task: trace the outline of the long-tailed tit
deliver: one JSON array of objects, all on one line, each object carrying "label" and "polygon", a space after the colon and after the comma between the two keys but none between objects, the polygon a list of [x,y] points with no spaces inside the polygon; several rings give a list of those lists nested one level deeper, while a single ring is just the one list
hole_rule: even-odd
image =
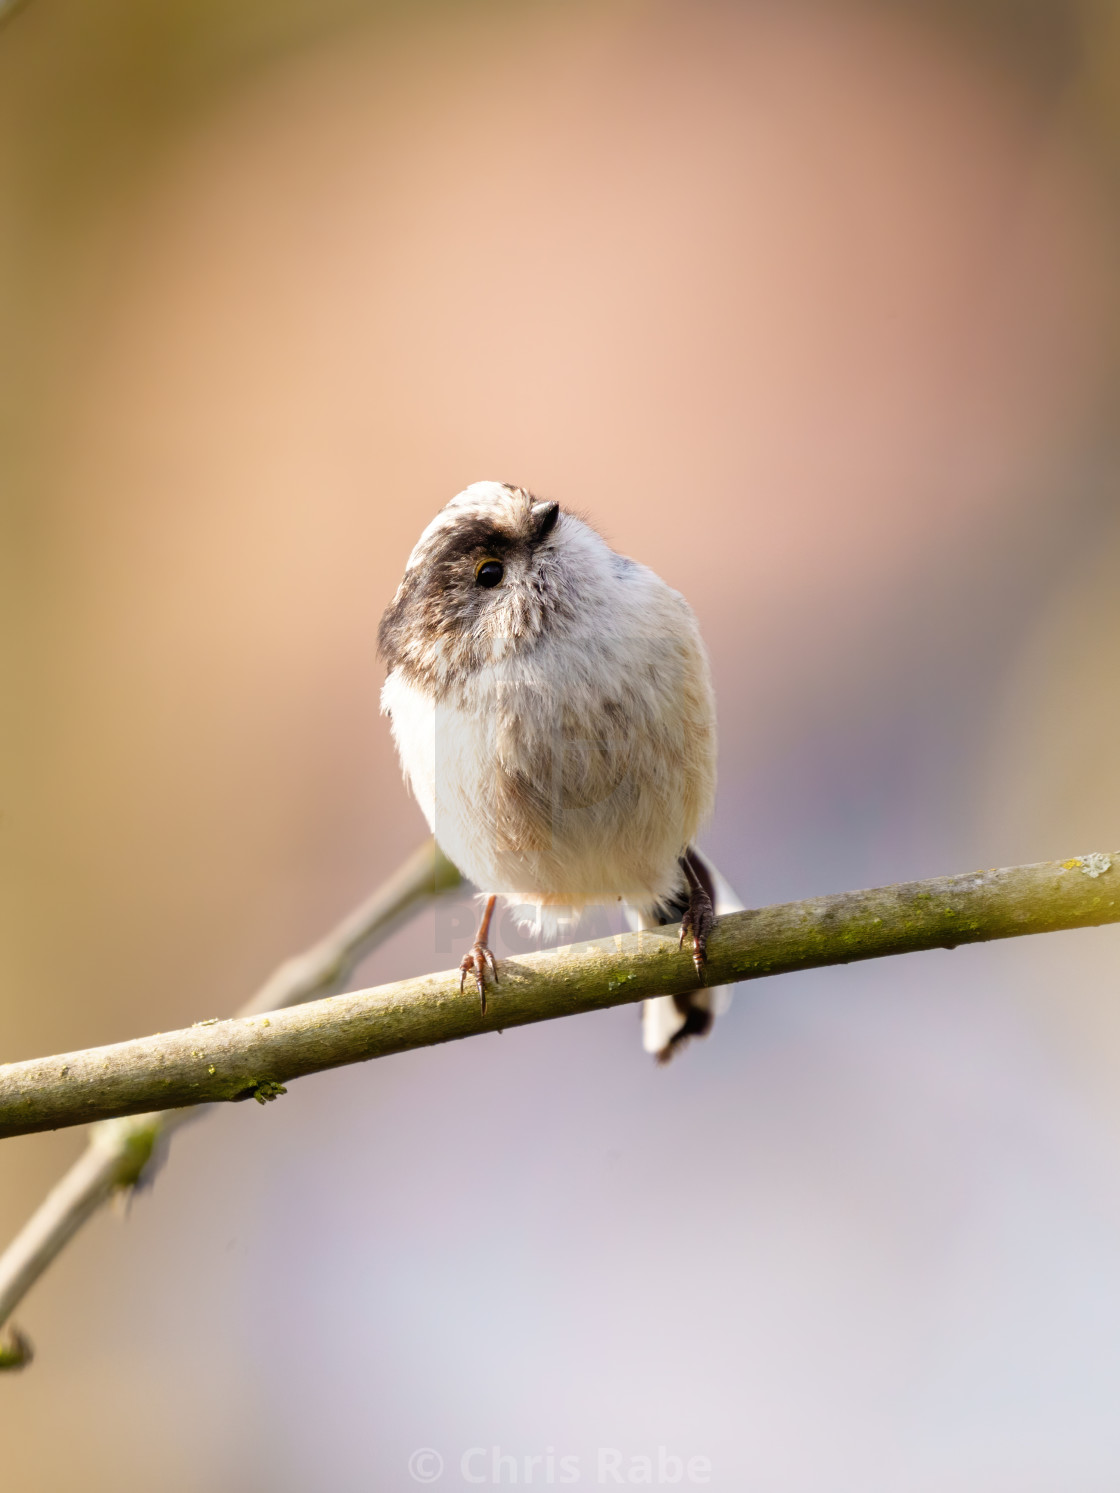
[{"label": "long-tailed tit", "polygon": [[[717,897],[712,872],[692,844],[713,806],[716,752],[715,708],[707,658],[694,616],[684,600],[649,569],[617,553],[581,518],[516,486],[479,481],[451,500],[422,533],[379,628],[379,648],[389,671],[381,696],[406,776],[440,846],[467,878],[488,895],[476,942],[462,962],[462,979],[473,976],[485,1011],[487,977],[499,980],[488,938],[496,898],[541,909],[579,909],[621,898],[639,927],[681,921],[681,942],[689,936],[697,971],[702,972]],[[709,1031],[717,993],[705,989],[643,1003],[643,1044],[663,1062],[684,1039]]]}]

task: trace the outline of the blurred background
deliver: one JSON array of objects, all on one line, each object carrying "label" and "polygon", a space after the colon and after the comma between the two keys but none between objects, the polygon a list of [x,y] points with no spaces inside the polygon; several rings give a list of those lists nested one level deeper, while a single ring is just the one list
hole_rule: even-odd
[{"label": "blurred background", "polygon": [[[30,0],[0,28],[0,788],[0,1059],[72,1049],[224,1014],[398,864],[425,833],[379,718],[375,627],[419,530],[448,497],[476,478],[510,480],[588,512],[618,548],[651,565],[692,600],[711,650],[721,711],[721,801],[705,845],[750,904],[1120,846],[1119,226],[1120,10],[1108,0],[420,3],[361,0]],[[1120,1481],[1120,930],[1110,928],[824,971],[744,987],[713,1038],[661,1072],[641,1053],[633,1008],[412,1054],[298,1082],[280,1105],[232,1107],[183,1132],[154,1188],[76,1240],[16,1314],[39,1350],[32,1369],[0,1380],[5,1477],[24,1490],[407,1490],[413,1449],[440,1450],[452,1488],[469,1447],[515,1456],[572,1455],[593,1484],[597,1448],[709,1458],[712,1487],[744,1493],[1096,1493]],[[71,1131],[0,1146],[0,1233],[9,1238],[84,1143]],[[360,973],[369,984],[456,962],[468,943],[466,894],[397,935]]]}]

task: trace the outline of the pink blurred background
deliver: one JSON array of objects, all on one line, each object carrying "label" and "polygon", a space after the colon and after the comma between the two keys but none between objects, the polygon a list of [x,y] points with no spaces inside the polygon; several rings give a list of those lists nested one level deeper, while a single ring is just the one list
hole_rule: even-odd
[{"label": "pink blurred background", "polygon": [[[288,4],[33,0],[0,30],[0,461],[3,495],[3,1059],[124,1038],[226,1012],[396,865],[424,834],[377,714],[376,624],[419,529],[467,481],[496,476],[572,505],[690,597],[711,648],[721,713],[721,801],[705,845],[751,904],[1120,845],[1120,528],[1115,506],[1120,23],[1100,5],[757,3]],[[1120,1005],[1115,928],[819,972],[745,987],[713,1039],[660,1072],[640,1053],[634,1010],[519,1031],[301,1081],[279,1105],[234,1107],[183,1133],[154,1189],[77,1240],[18,1312],[39,1358],[0,1385],[6,1475],[23,1490],[408,1489],[411,1451],[439,1449],[454,1489],[465,1449],[575,1456],[592,1484],[597,1447],[709,1457],[712,1487],[764,1493],[1109,1490],[1120,1480]],[[0,1229],[10,1237],[85,1140],[72,1131],[0,1147]],[[459,959],[466,895],[395,938],[360,973],[371,984]]]}]

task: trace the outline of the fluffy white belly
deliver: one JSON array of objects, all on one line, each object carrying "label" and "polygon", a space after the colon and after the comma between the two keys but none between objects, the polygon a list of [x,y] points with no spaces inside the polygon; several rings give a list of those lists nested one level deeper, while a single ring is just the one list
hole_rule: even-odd
[{"label": "fluffy white belly", "polygon": [[502,893],[512,901],[575,907],[621,898],[646,907],[673,890],[680,878],[676,860],[696,830],[696,792],[681,780],[688,767],[652,733],[630,733],[614,742],[582,737],[593,728],[560,729],[545,719],[532,686],[503,691],[487,703],[482,682],[477,709],[434,700],[392,672],[381,693],[406,776],[435,837],[449,858],[483,891]]}]

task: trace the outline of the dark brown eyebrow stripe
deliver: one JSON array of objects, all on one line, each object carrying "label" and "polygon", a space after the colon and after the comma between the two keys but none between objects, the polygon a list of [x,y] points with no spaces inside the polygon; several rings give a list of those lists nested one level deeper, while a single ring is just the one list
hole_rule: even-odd
[{"label": "dark brown eyebrow stripe", "polygon": [[488,519],[476,518],[466,518],[450,529],[440,543],[428,563],[435,565],[452,562],[484,550],[503,556],[519,542],[517,538]]}]

